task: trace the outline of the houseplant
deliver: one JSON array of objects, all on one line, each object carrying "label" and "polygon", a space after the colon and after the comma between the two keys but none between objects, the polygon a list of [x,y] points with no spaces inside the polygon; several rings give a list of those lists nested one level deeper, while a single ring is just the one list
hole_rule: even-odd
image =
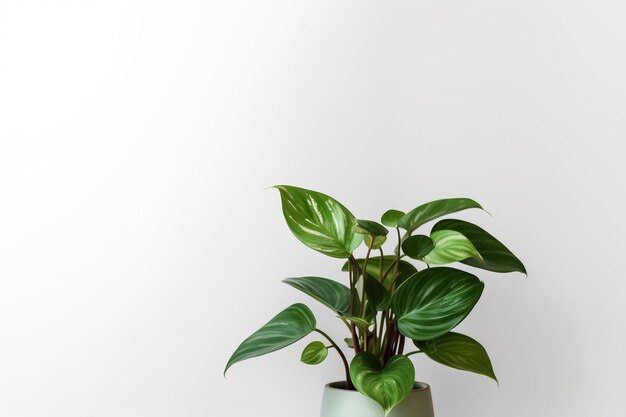
[{"label": "houseplant", "polygon": [[[347,337],[341,345],[316,326],[316,318],[305,304],[294,304],[282,311],[240,344],[228,361],[224,373],[235,363],[284,348],[312,333],[321,338],[305,346],[300,358],[306,364],[320,364],[331,349],[336,351],[345,371],[345,381],[327,385],[324,395],[322,417],[350,417],[357,414],[361,417],[392,414],[399,417],[423,415],[432,417],[432,406],[427,385],[415,382],[415,370],[409,356],[419,353],[447,366],[484,375],[497,381],[489,358],[484,348],[472,338],[452,331],[470,312],[481,296],[484,284],[471,273],[444,265],[459,262],[473,267],[496,272],[527,272],[520,260],[495,238],[478,226],[461,220],[445,219],[435,223],[429,235],[415,233],[425,224],[446,215],[470,208],[483,209],[477,202],[466,198],[443,199],[424,204],[406,213],[390,209],[382,215],[381,223],[357,218],[338,201],[322,193],[291,186],[274,186],[280,193],[284,217],[292,233],[305,245],[328,256],[345,260],[342,269],[347,274],[346,285],[330,279],[313,276],[284,279],[285,283],[307,294],[332,310],[346,328]],[[352,254],[363,243],[367,249],[365,257],[358,259]],[[384,244],[393,240],[391,254],[385,255]],[[350,362],[343,350],[347,348],[355,353]],[[359,413],[350,412],[352,406],[359,408]],[[388,239],[389,227],[395,239]],[[422,414],[416,414],[412,409],[420,408]]]}]

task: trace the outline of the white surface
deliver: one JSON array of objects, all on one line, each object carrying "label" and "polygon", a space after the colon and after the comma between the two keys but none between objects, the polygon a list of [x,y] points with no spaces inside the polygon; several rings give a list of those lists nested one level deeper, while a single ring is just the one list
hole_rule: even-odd
[{"label": "white surface", "polygon": [[[475,197],[495,216],[469,211],[463,218],[480,223],[503,241],[526,262],[530,276],[481,274],[487,285],[482,301],[459,330],[475,337],[488,348],[501,384],[416,359],[419,378],[432,384],[437,417],[623,416],[623,376],[626,371],[624,244],[624,138],[626,134],[626,72],[624,2],[604,0],[444,1],[58,1],[2,0],[0,8],[0,415],[18,417],[141,416],[317,416],[323,384],[343,375],[338,359],[332,355],[321,367],[306,367],[297,360],[304,344],[234,366],[224,381],[222,367],[239,342],[283,307],[307,298],[279,282],[284,277],[311,274],[340,278],[340,262],[308,250],[292,237],[281,216],[277,192],[263,188],[281,182],[317,189],[335,196],[360,217],[376,219],[386,208],[410,209],[422,201],[451,196]],[[339,339],[342,329],[328,311],[311,302],[322,326]]]}]

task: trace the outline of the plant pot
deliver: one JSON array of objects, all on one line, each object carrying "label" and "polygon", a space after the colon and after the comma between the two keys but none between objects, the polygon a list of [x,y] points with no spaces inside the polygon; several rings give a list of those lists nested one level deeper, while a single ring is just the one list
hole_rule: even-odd
[{"label": "plant pot", "polygon": [[[381,406],[370,398],[356,391],[346,389],[346,383],[345,382],[336,382],[327,384],[324,389],[321,411],[321,417],[384,417],[384,412]],[[388,417],[434,417],[433,407],[431,393],[429,385],[421,382],[416,382],[413,391],[401,402],[389,412]]]}]

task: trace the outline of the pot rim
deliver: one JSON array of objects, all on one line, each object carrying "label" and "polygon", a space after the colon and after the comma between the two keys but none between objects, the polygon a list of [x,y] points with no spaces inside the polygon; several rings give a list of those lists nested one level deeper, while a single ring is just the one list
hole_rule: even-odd
[{"label": "pot rim", "polygon": [[[347,392],[360,393],[355,390],[348,390],[346,381],[336,381],[325,384],[325,388],[335,390]],[[415,380],[414,387],[411,392],[415,392],[424,391],[430,390],[430,385],[426,383]]]}]

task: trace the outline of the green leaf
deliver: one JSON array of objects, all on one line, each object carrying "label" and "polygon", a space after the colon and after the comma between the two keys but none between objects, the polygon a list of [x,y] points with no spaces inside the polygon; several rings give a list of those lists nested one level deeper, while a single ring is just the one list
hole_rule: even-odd
[{"label": "green leaf", "polygon": [[378,358],[369,352],[360,352],[355,356],[350,365],[350,376],[354,384],[358,391],[374,400],[381,405],[386,414],[396,405],[402,401],[412,391],[415,381],[415,371],[412,362],[405,355],[398,355],[391,357],[383,368]]},{"label": "green leaf", "polygon": [[366,274],[365,285],[365,290],[367,299],[370,304],[374,309],[378,311],[382,311],[386,309],[390,302],[390,298],[389,291],[375,278],[368,274]]},{"label": "green leaf", "polygon": [[456,369],[473,372],[479,374],[484,375],[497,381],[489,356],[483,346],[478,342],[470,337],[458,333],[450,332],[433,340],[427,341],[414,341],[414,344],[430,358],[442,364]]},{"label": "green leaf", "polygon": [[358,328],[365,332],[367,332],[372,325],[374,324],[374,322],[357,316],[351,316],[341,315],[337,317],[339,317],[344,319],[345,320],[353,322]]},{"label": "green leaf", "polygon": [[344,338],[344,342],[345,342],[348,348],[353,349],[354,347],[353,341],[352,338]]},{"label": "green leaf", "polygon": [[310,309],[304,304],[293,304],[278,314],[258,330],[242,342],[230,358],[225,368],[224,373],[234,364],[244,360],[263,355],[279,350],[296,342],[311,333],[316,327],[316,321],[314,316]]},{"label": "green leaf", "polygon": [[307,294],[336,312],[342,314],[347,314],[349,308],[350,290],[344,285],[330,279],[320,277],[308,276],[308,277],[286,278],[283,282]]},{"label": "green leaf", "polygon": [[432,231],[447,230],[454,230],[461,233],[470,240],[480,255],[480,257],[472,257],[461,261],[468,265],[491,271],[504,273],[507,272],[521,272],[526,274],[526,270],[523,264],[513,253],[494,237],[481,228],[471,223],[459,220],[451,219],[439,221],[433,228]]},{"label": "green leaf", "polygon": [[431,233],[431,238],[435,245],[433,249],[425,256],[423,257],[423,261],[431,265],[441,265],[464,260],[473,256],[480,256],[474,246],[469,239],[459,232],[452,230],[439,230]]},{"label": "green leaf", "polygon": [[[405,261],[400,260],[398,268],[398,275],[397,283],[398,285],[410,276],[414,274],[417,270],[413,265]],[[367,267],[367,273],[375,278],[379,281],[381,280],[380,267],[380,257],[371,257],[368,262]],[[390,255],[383,257],[383,273],[389,269],[393,264],[396,256]],[[390,287],[393,280],[393,267],[385,278],[383,284],[388,290]],[[358,264],[362,269],[364,264],[364,259],[356,259]],[[349,271],[349,266],[347,261],[342,267],[342,271]]]},{"label": "green leaf", "polygon": [[482,293],[484,285],[477,277],[467,272],[447,267],[438,267],[423,270],[412,276],[399,287],[392,296],[391,307],[397,317],[397,325],[400,333],[413,340],[428,340],[441,336],[454,328],[467,316],[477,302]]},{"label": "green leaf", "polygon": [[427,222],[442,216],[470,208],[482,208],[478,203],[473,200],[466,198],[452,198],[433,201],[417,207],[409,212],[398,221],[398,226],[406,230],[411,233],[419,227]]},{"label": "green leaf", "polygon": [[340,203],[327,195],[314,191],[286,185],[280,185],[273,187],[279,190],[281,197],[283,214],[288,225],[293,234],[303,243],[307,246],[326,255],[337,258],[348,258],[352,253],[362,242],[363,236],[352,232],[352,226],[355,220],[354,216]]},{"label": "green leaf", "polygon": [[324,361],[328,354],[328,348],[321,341],[315,341],[308,344],[304,349],[301,355],[301,361],[306,364],[313,365],[319,364]]},{"label": "green leaf", "polygon": [[399,221],[405,214],[404,212],[397,210],[391,209],[387,211],[382,215],[381,220],[382,224],[389,227],[396,227]]},{"label": "green leaf", "polygon": [[423,235],[414,235],[416,236],[411,236],[405,239],[402,244],[402,249],[404,253],[411,258],[420,260],[429,253],[435,247],[435,243],[430,237]]},{"label": "green leaf", "polygon": [[[386,242],[387,238],[386,236],[377,236],[371,237],[373,236],[368,234],[364,236],[365,245],[368,247],[372,246],[372,249],[376,250],[380,248]],[[372,241],[373,239],[373,243],[372,245]]]},{"label": "green leaf", "polygon": [[357,219],[354,223],[351,230],[355,233],[376,236],[386,236],[389,230],[382,225],[374,221],[369,220]]}]

